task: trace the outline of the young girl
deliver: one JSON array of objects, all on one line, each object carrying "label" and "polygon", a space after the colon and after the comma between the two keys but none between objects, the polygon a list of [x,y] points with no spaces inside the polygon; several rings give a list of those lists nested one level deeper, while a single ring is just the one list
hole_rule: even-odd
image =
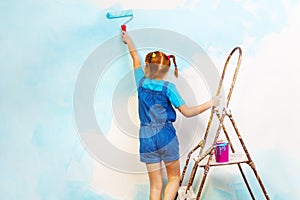
[{"label": "young girl", "polygon": [[143,70],[136,50],[132,41],[126,32],[122,32],[122,36],[124,43],[128,45],[128,49],[132,58],[136,83],[138,91],[138,100],[140,124],[140,130],[139,134],[140,140],[140,160],[145,163],[150,181],[150,200],[161,200],[163,187],[162,176],[162,161],[165,164],[167,173],[168,181],[164,191],[164,200],[174,200],[178,190],[180,178],[179,147],[178,141],[175,130],[172,123],[176,120],[176,114],[173,106],[181,112],[186,117],[191,117],[199,114],[207,110],[213,106],[218,106],[220,101],[219,97],[214,97],[209,101],[197,106],[192,107],[188,107],[178,92],[174,84],[163,80],[170,68],[171,59],[176,67],[174,71],[176,78],[178,75],[178,71],[174,55],[167,55],[162,52],[157,51],[148,53],[145,58],[145,73]]}]

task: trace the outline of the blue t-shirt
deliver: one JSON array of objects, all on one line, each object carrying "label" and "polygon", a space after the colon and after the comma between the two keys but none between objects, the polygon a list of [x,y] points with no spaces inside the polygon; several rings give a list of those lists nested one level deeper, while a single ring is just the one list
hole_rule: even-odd
[{"label": "blue t-shirt", "polygon": [[[186,103],[185,102],[180,95],[174,84],[169,82],[166,93],[172,105],[173,105],[176,109]],[[156,91],[162,91],[163,86],[165,81],[163,80],[158,80],[146,78],[143,83],[141,87]],[[139,67],[134,71],[136,83],[137,87],[138,86],[141,80],[145,75],[143,69],[140,67]]]}]

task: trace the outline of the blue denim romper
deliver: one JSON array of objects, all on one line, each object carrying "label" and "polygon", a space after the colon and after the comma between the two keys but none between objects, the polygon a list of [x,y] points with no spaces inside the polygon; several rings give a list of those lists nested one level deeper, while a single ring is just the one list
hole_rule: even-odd
[{"label": "blue denim romper", "polygon": [[139,108],[140,128],[139,137],[140,135],[140,158],[141,162],[150,163],[155,163],[163,161],[168,162],[173,161],[179,159],[179,145],[175,130],[172,123],[176,120],[176,113],[169,100],[166,94],[168,82],[164,82],[162,91],[157,91],[141,87],[146,77],[143,77],[139,84],[138,91]]}]

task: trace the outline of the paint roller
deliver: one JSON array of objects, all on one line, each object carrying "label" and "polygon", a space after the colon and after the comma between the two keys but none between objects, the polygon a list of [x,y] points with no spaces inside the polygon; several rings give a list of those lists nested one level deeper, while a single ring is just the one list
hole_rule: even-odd
[{"label": "paint roller", "polygon": [[129,18],[128,17],[130,18],[122,24],[121,27],[122,31],[125,31],[126,33],[126,24],[133,19],[133,12],[130,8],[130,10],[113,11],[108,12],[106,16],[109,19]]}]

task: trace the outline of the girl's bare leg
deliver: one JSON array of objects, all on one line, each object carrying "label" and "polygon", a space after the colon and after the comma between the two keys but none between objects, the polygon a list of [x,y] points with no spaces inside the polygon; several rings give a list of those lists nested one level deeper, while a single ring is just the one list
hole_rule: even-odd
[{"label": "girl's bare leg", "polygon": [[153,163],[149,164],[146,164],[147,169],[149,178],[150,180],[150,200],[161,200],[162,198],[162,187],[163,189],[162,174],[161,163]]},{"label": "girl's bare leg", "polygon": [[164,200],[174,200],[178,191],[180,179],[180,164],[179,160],[178,160],[170,162],[166,163],[165,162],[167,172],[168,180],[168,182],[165,188],[164,193]]}]

